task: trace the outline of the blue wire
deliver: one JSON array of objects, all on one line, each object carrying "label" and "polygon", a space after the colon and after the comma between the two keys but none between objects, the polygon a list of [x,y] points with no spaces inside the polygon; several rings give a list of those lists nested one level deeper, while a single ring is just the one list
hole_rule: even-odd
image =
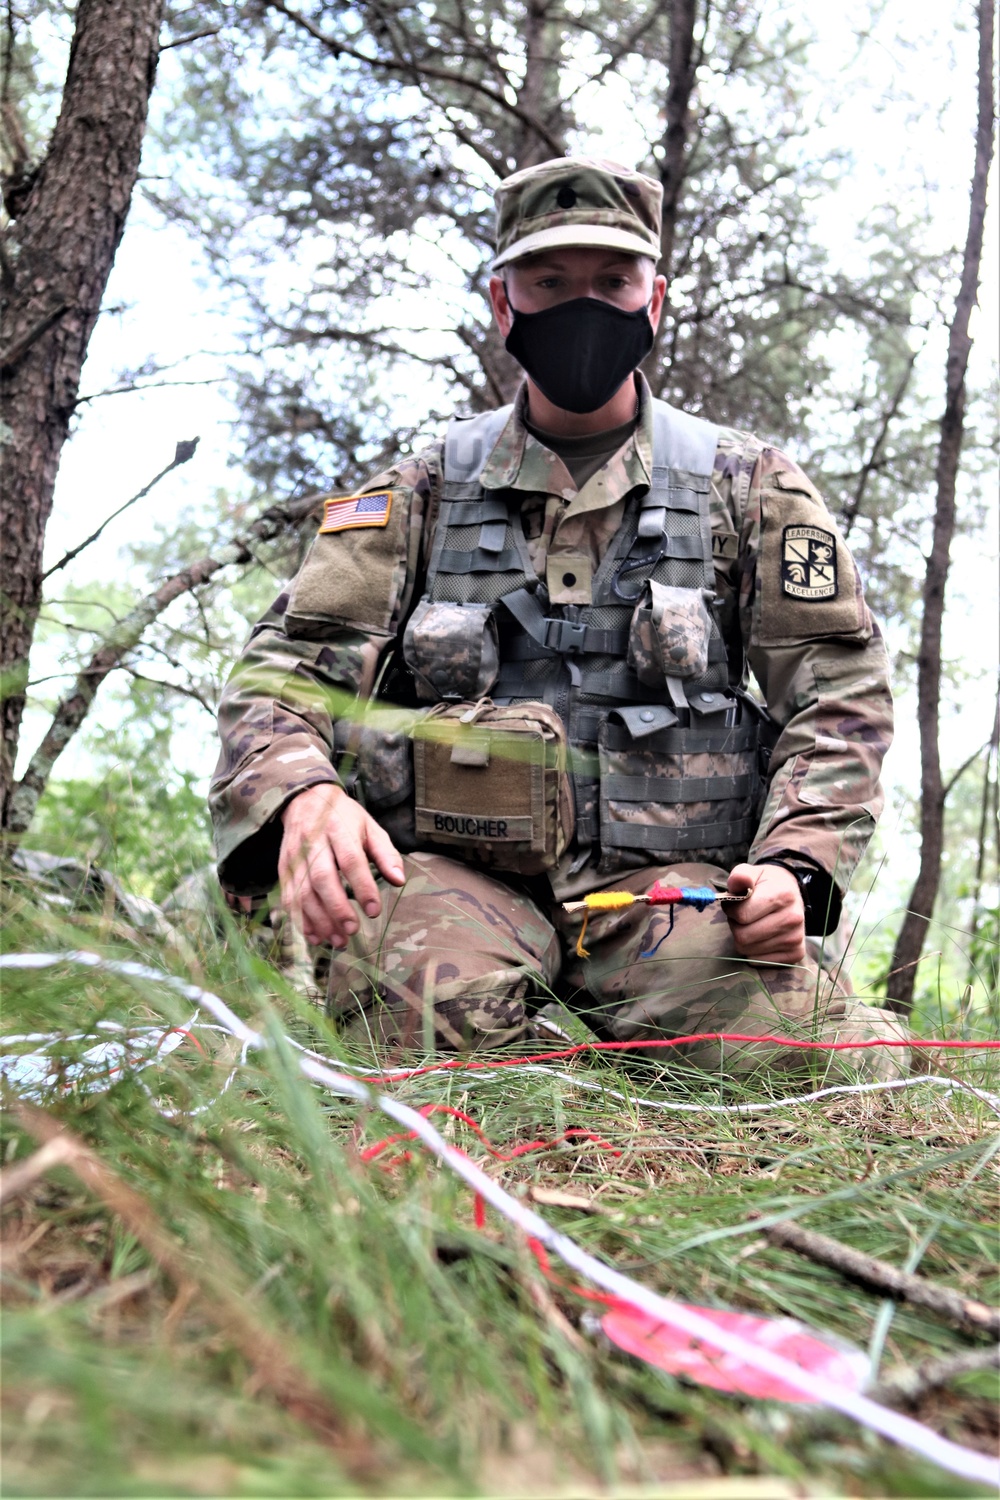
[{"label": "blue wire", "polygon": [[644,959],[653,957],[662,943],[673,931],[676,905],[690,906],[700,912],[717,899],[717,892],[710,887],[680,887],[680,901],[669,903],[669,924],[667,930],[658,940],[653,947],[640,953],[639,958]]}]

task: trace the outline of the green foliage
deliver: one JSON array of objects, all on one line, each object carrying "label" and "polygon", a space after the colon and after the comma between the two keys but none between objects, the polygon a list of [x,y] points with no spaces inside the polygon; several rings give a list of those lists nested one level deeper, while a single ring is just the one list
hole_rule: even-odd
[{"label": "green foliage", "polygon": [[110,871],[130,892],[159,901],[185,876],[211,858],[211,833],[205,801],[204,776],[174,769],[172,749],[176,726],[159,690],[135,681],[129,694],[127,715],[118,728],[93,731],[87,741],[92,770],[89,776],[53,781],[42,798],[31,835],[31,846],[59,856],[81,859]]},{"label": "green foliage", "polygon": [[66,63],[73,30],[75,7],[71,0],[27,0],[16,9],[7,8],[0,34],[0,97],[14,109],[5,115],[0,136],[0,173],[17,175],[38,165],[58,111]]}]

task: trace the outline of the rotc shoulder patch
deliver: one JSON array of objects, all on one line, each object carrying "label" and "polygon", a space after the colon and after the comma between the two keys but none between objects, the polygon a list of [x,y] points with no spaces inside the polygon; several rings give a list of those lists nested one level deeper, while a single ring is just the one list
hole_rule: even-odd
[{"label": "rotc shoulder patch", "polygon": [[388,524],[393,496],[392,491],[383,491],[365,495],[329,498],[324,502],[324,516],[318,534],[336,533],[343,530],[370,527],[384,528]]},{"label": "rotc shoulder patch", "polygon": [[831,533],[813,525],[788,525],[783,528],[780,568],[782,593],[791,598],[804,601],[821,601],[836,598],[838,589],[836,537]]}]

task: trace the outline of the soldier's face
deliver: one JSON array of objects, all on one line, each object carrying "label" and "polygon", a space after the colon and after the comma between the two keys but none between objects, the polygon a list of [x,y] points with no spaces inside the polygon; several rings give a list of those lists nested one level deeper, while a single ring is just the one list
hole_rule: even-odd
[{"label": "soldier's face", "polygon": [[633,312],[648,305],[651,325],[657,327],[662,309],[666,283],[664,277],[655,275],[651,258],[594,248],[572,247],[547,252],[515,262],[506,269],[506,283],[497,275],[490,280],[490,294],[497,323],[505,339],[511,329],[511,302],[519,312],[536,313],[570,300],[589,297],[608,302],[627,312]]}]

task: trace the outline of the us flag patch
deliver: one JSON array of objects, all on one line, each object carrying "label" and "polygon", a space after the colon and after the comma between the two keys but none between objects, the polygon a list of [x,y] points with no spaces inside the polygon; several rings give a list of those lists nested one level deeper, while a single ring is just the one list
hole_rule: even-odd
[{"label": "us flag patch", "polygon": [[332,533],[347,529],[370,527],[383,527],[387,525],[392,504],[392,491],[387,491],[366,495],[331,498],[325,501],[323,521],[318,534]]},{"label": "us flag patch", "polygon": [[782,536],[781,573],[782,592],[789,597],[806,601],[833,599],[837,593],[836,539],[832,534],[820,528],[809,525],[785,526]]}]

